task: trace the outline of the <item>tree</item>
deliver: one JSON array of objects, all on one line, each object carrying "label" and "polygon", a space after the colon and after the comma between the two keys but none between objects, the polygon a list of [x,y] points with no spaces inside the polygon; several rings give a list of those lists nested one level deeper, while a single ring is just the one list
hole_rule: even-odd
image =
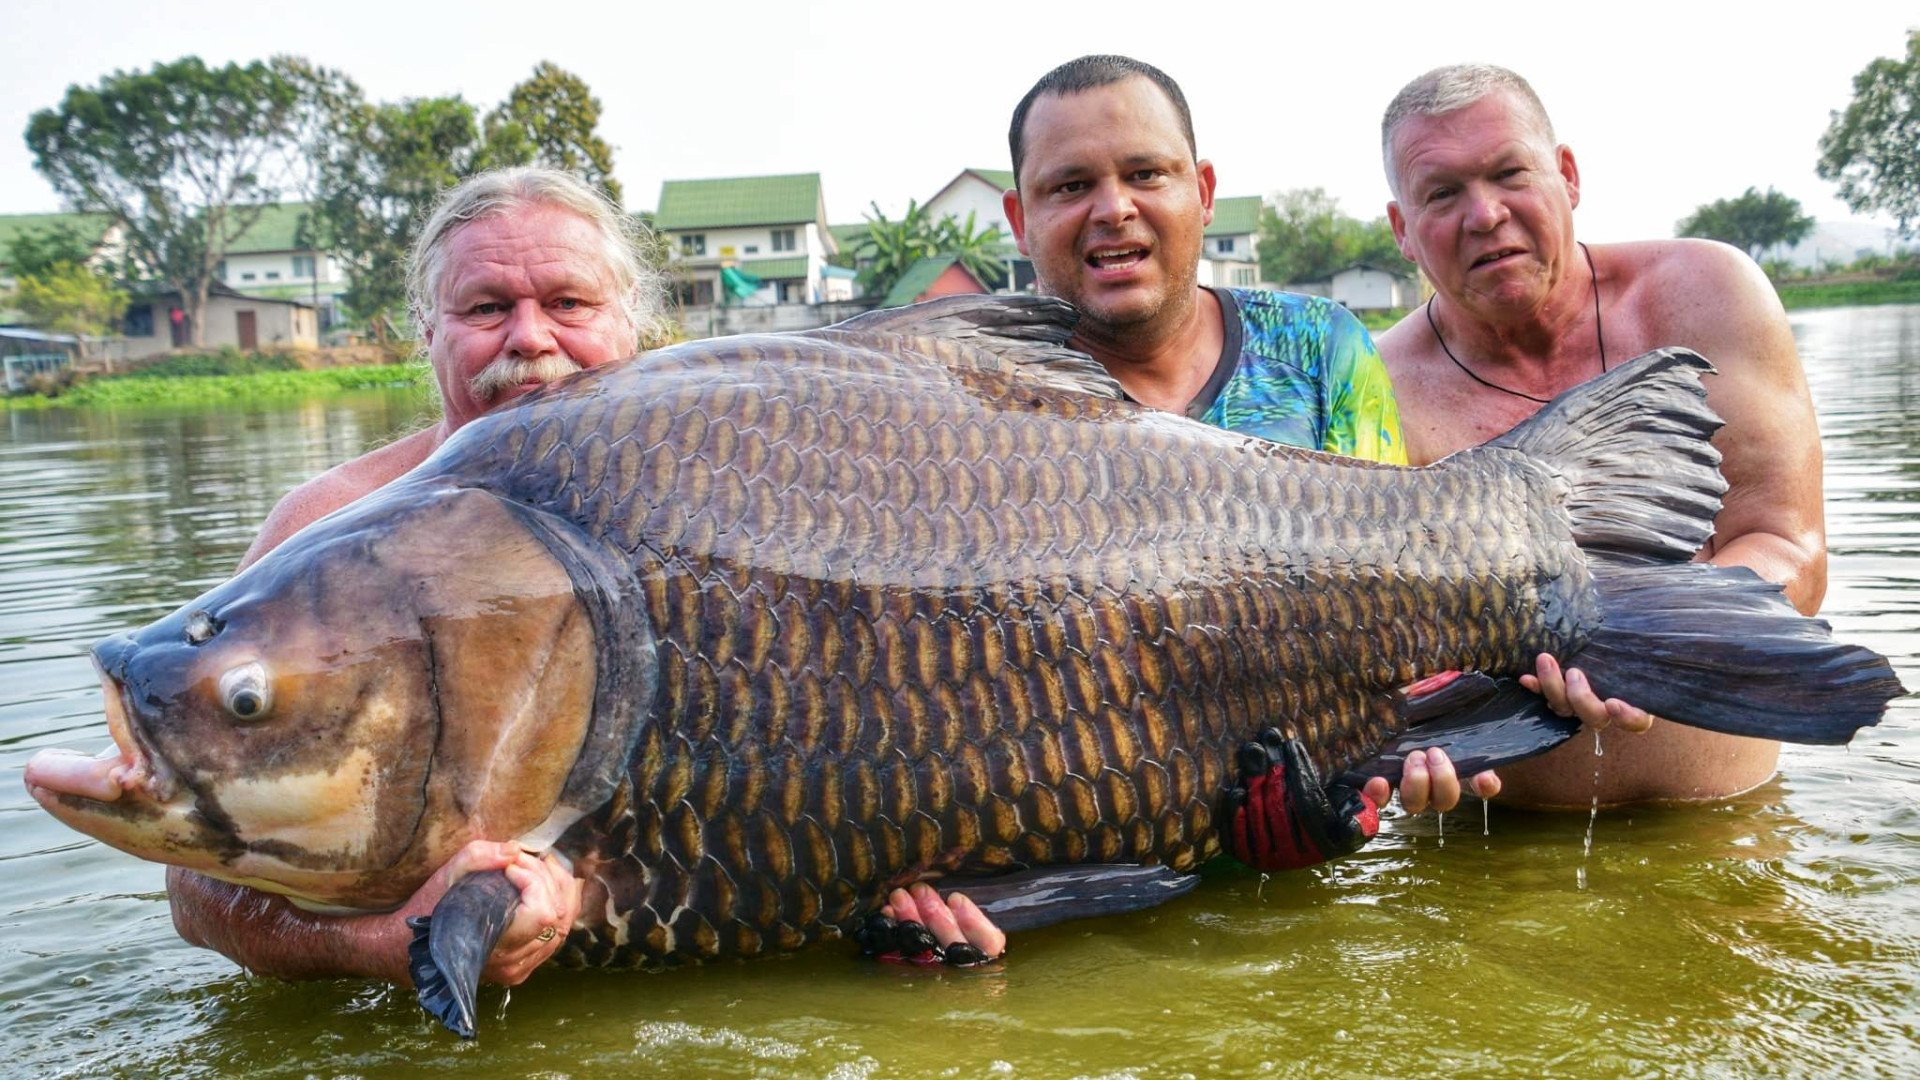
[{"label": "tree", "polygon": [[910,198],[906,214],[897,221],[889,219],[874,202],[867,218],[867,234],[854,242],[844,256],[860,268],[856,281],[868,296],[884,296],[912,265],[924,258],[951,256],[990,289],[998,286],[1005,277],[999,226],[995,225],[979,231],[972,211],[963,222],[950,214],[934,221],[923,206]]},{"label": "tree", "polygon": [[83,355],[91,350],[87,339],[105,337],[115,331],[129,304],[128,294],[115,286],[105,274],[71,262],[63,262],[17,278],[13,302],[25,315],[30,324],[38,328],[81,337]]},{"label": "tree", "polygon": [[1259,254],[1263,279],[1280,283],[1302,283],[1324,281],[1341,270],[1362,263],[1396,274],[1412,275],[1414,266],[1400,254],[1387,219],[1383,217],[1365,223],[1341,213],[1336,201],[1319,188],[1282,191],[1261,212],[1259,226]]},{"label": "tree", "polygon": [[1817,173],[1822,179],[1838,182],[1840,198],[1856,212],[1884,212],[1894,217],[1901,237],[1913,237],[1920,222],[1920,31],[1909,31],[1905,60],[1877,58],[1854,78],[1854,99],[1844,112],[1832,112],[1830,126],[1821,139]]},{"label": "tree", "polygon": [[456,96],[373,105],[357,100],[337,113],[331,132],[313,152],[320,196],[314,201],[307,240],[337,255],[349,268],[349,285],[342,299],[349,310],[372,327],[377,338],[385,341],[395,320],[404,318],[407,258],[415,232],[442,191],[474,171],[480,151],[476,109]]},{"label": "tree", "polygon": [[121,228],[130,269],[155,277],[178,291],[194,345],[203,345],[206,299],[217,268],[229,245],[258,219],[266,206],[298,186],[296,175],[303,164],[295,133],[303,116],[302,86],[286,59],[210,68],[196,57],[187,57],[143,73],[116,71],[92,87],[70,86],[61,105],[32,115],[25,136],[36,166],[74,210],[104,213]]},{"label": "tree", "polygon": [[1720,240],[1745,251],[1757,262],[1765,250],[1780,244],[1791,245],[1799,242],[1813,229],[1814,219],[1802,214],[1800,202],[1769,188],[1764,194],[1750,186],[1744,194],[1734,199],[1724,199],[1699,206],[1694,213],[1676,224],[1676,235]]},{"label": "tree", "polygon": [[62,266],[86,266],[94,257],[94,246],[79,229],[69,222],[57,222],[43,228],[28,228],[16,235],[8,246],[6,265],[13,277],[42,277]]},{"label": "tree", "polygon": [[622,201],[622,188],[613,177],[612,149],[595,133],[603,107],[583,80],[551,63],[542,60],[531,77],[512,88],[506,101],[487,116],[484,129],[485,147],[480,167],[537,164],[570,172],[601,188],[616,205]]}]

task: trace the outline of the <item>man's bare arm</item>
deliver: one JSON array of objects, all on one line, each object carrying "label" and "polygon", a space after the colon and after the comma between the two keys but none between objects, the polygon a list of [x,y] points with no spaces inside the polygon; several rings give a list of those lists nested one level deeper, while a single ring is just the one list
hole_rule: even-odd
[{"label": "man's bare arm", "polygon": [[[359,916],[317,915],[300,910],[281,897],[219,881],[174,867],[167,871],[176,930],[188,943],[216,950],[253,972],[291,979],[367,977],[407,982],[408,916],[428,914],[452,883],[468,873],[501,869],[521,892],[521,905],[486,964],[484,980],[516,986],[561,947],[580,910],[581,883],[552,856],[537,857],[510,843],[472,842],[430,878],[400,909],[390,913]],[[561,932],[541,940],[547,927]]]}]

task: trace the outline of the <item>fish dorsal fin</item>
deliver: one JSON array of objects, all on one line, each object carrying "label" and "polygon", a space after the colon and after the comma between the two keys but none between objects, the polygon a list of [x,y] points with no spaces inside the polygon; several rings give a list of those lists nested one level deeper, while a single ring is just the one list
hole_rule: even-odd
[{"label": "fish dorsal fin", "polygon": [[[820,336],[843,334],[888,335],[920,339],[937,346],[929,351],[948,364],[1002,367],[1061,389],[1119,400],[1123,395],[1119,384],[1096,359],[1066,345],[1079,314],[1069,303],[1052,297],[971,294],[938,298],[904,307],[874,310],[811,333]],[[943,342],[959,349],[936,347]]]}]

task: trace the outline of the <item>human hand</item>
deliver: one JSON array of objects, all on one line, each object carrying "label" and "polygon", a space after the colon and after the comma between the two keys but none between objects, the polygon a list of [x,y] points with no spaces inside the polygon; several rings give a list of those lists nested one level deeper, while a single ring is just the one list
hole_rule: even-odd
[{"label": "human hand", "polygon": [[1583,726],[1597,731],[1613,727],[1636,733],[1646,731],[1657,717],[1618,698],[1599,699],[1583,672],[1576,668],[1562,669],[1554,657],[1544,652],[1537,657],[1535,674],[1521,674],[1519,680],[1524,687],[1543,696],[1551,710],[1563,717],[1578,717]]},{"label": "human hand", "polygon": [[471,873],[498,870],[520,891],[520,903],[491,953],[482,972],[482,981],[508,986],[518,985],[562,947],[580,912],[581,884],[551,852],[537,856],[512,842],[471,841],[426,881],[396,914],[403,919],[413,915],[430,915],[442,896],[457,881]]},{"label": "human hand", "polygon": [[[916,923],[922,925],[944,951],[946,962],[966,964],[989,961],[1000,957],[1006,949],[1006,936],[971,899],[956,891],[942,898],[932,886],[924,882],[917,882],[906,889],[893,889],[879,913],[897,923]],[[903,956],[902,959],[917,960],[917,956]]]},{"label": "human hand", "polygon": [[[1404,761],[1399,792],[1402,807],[1407,813],[1418,814],[1430,808],[1442,814],[1457,808],[1463,792],[1459,778],[1449,757],[1442,748],[1432,747],[1427,749],[1410,751]],[[1473,775],[1469,783],[1474,794],[1485,801],[1499,795],[1502,784],[1496,773],[1490,770]],[[1390,782],[1384,777],[1372,777],[1361,791],[1376,806],[1385,806],[1393,791]]]}]

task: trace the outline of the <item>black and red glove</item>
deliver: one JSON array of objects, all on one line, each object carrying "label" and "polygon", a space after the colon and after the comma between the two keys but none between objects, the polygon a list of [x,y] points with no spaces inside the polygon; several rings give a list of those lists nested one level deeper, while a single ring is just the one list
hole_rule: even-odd
[{"label": "black and red glove", "polygon": [[1302,744],[1269,727],[1257,740],[1243,744],[1238,754],[1241,782],[1227,793],[1221,836],[1227,854],[1259,870],[1293,870],[1320,863],[1357,851],[1378,831],[1378,809],[1361,791],[1344,784],[1326,785]]}]

